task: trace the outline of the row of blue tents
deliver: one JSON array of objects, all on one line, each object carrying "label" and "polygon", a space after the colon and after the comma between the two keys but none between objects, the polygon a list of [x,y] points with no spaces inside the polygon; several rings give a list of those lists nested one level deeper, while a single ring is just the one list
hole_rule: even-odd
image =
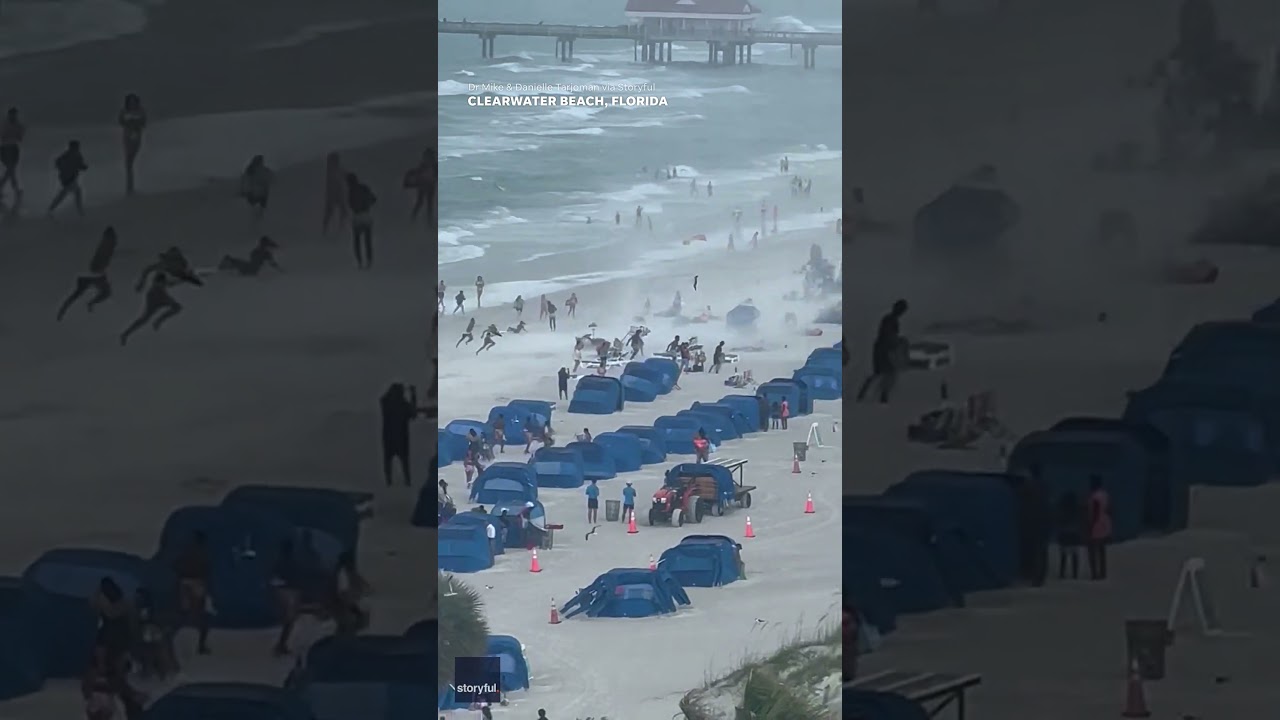
[{"label": "row of blue tents", "polygon": [[172,512],[163,526],[155,553],[149,557],[108,549],[85,547],[56,548],[41,554],[19,577],[0,579],[0,700],[38,692],[46,679],[79,677],[88,665],[97,629],[97,618],[89,603],[104,578],[111,578],[130,599],[144,589],[158,614],[171,617],[177,614],[176,580],[172,564],[198,533],[204,534],[211,567],[212,624],[218,628],[264,628],[278,624],[278,608],[269,583],[283,541],[291,540],[304,571],[303,594],[314,597],[326,592],[341,553],[358,550],[361,513],[371,496],[326,489],[264,486],[235,487],[219,505],[182,507]]}]

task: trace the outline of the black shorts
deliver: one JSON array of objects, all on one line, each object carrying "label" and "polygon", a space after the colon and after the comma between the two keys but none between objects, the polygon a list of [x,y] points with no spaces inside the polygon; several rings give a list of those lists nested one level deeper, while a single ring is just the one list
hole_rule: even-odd
[{"label": "black shorts", "polygon": [[590,498],[587,501],[588,509],[598,509],[598,499]]},{"label": "black shorts", "polygon": [[0,146],[0,164],[7,168],[13,168],[18,165],[20,158],[20,145],[14,144],[5,144]]},{"label": "black shorts", "polygon": [[269,199],[267,195],[247,194],[245,197],[249,206],[263,209],[267,208]]}]

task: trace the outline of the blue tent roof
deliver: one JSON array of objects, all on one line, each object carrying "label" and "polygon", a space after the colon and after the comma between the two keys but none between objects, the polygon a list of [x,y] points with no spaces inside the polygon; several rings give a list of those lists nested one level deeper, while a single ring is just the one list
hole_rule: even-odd
[{"label": "blue tent roof", "polygon": [[555,402],[542,400],[526,399],[516,399],[509,402],[508,406],[536,416],[544,423],[551,421],[555,410],[557,406]]},{"label": "blue tent roof", "polygon": [[[504,441],[509,444],[518,444],[522,442],[523,434],[526,429],[527,421],[530,416],[527,408],[513,408],[509,405],[494,406],[489,412],[486,425],[492,429],[500,416],[503,423]],[[541,426],[529,429],[535,433],[540,433]],[[493,439],[496,446],[497,444],[496,432]]]},{"label": "blue tent roof", "polygon": [[680,366],[676,361],[668,358],[654,357],[643,361],[644,365],[656,369],[661,373],[662,379],[662,383],[661,388],[663,393],[670,392],[678,382],[681,373]]},{"label": "blue tent roof", "polygon": [[585,463],[580,453],[573,449],[557,447],[543,447],[534,452],[530,464],[536,474],[539,487],[570,489],[580,487],[585,483]]},{"label": "blue tent roof", "polygon": [[740,554],[741,546],[730,538],[720,535],[691,535],[685,537],[675,546],[662,552],[659,566],[671,573],[684,587],[716,587],[731,583],[741,578],[740,566],[741,562]]},{"label": "blue tent roof", "polygon": [[455,516],[439,527],[437,539],[437,562],[439,570],[448,572],[463,573],[478,572],[493,566],[493,548],[488,539],[484,525],[465,521],[465,517],[474,513],[463,512]]},{"label": "blue tent roof", "polygon": [[643,403],[654,402],[658,396],[662,394],[662,386],[654,382],[651,378],[638,376],[624,373],[620,378],[626,402]]},{"label": "blue tent roof", "polygon": [[823,365],[817,366],[807,365],[793,372],[792,379],[803,383],[809,389],[813,399],[822,400],[835,400],[842,398],[842,376],[840,368],[833,368]]},{"label": "blue tent roof", "polygon": [[612,458],[617,472],[630,472],[638,470],[644,465],[643,452],[640,438],[631,434],[615,432],[606,432],[595,436],[592,441],[605,448]]},{"label": "blue tent roof", "polygon": [[94,548],[61,548],[45,552],[23,571],[23,583],[34,604],[38,634],[46,649],[45,675],[49,677],[76,677],[83,673],[89,659],[88,649],[92,647],[97,630],[97,617],[88,603],[104,577],[111,577],[127,596],[131,598],[139,587],[146,588],[161,607],[171,607],[173,580],[164,568],[134,554]]},{"label": "blue tent roof", "polygon": [[[504,509],[510,519],[506,521],[506,530],[504,544],[505,548],[524,548],[530,545],[529,540],[522,525],[517,516],[526,508],[523,503],[511,504],[496,505],[489,509],[489,515],[501,520]],[[546,511],[542,503],[538,501],[531,501],[535,504],[529,515],[531,523],[539,528],[545,529],[547,524]]]},{"label": "blue tent roof", "polygon": [[726,507],[733,501],[735,490],[735,485],[731,471],[723,466],[704,463],[682,463],[669,468],[664,476],[664,485],[672,487],[678,486],[682,478],[695,477],[709,477],[715,481],[721,504]]},{"label": "blue tent roof", "polygon": [[701,427],[707,430],[708,437],[714,442],[723,442],[742,438],[742,434],[729,415],[711,410],[707,410],[697,407],[694,407],[677,412],[676,417],[689,417],[698,421]]},{"label": "blue tent roof", "polygon": [[669,453],[673,451],[673,442],[681,444],[687,436],[692,453],[692,440],[697,432],[702,431],[712,443],[718,445],[724,442],[725,438],[721,435],[718,429],[724,422],[714,415],[705,416],[701,414],[687,412],[683,414],[661,416],[655,419],[653,424],[656,429],[667,431],[680,431],[674,434],[668,434],[666,438]]},{"label": "blue tent roof", "polygon": [[1280,324],[1280,298],[1255,311],[1251,316],[1251,321],[1255,323],[1264,324]]},{"label": "blue tent roof", "polygon": [[615,568],[599,576],[586,588],[580,591],[561,608],[561,616],[566,619],[585,613],[589,617],[647,617],[675,612],[679,605],[689,605],[691,601],[681,585],[670,573],[663,569]]},{"label": "blue tent roof", "polygon": [[613,456],[605,446],[594,442],[580,441],[566,443],[565,448],[577,451],[581,455],[584,465],[584,474],[587,480],[602,480],[617,477],[617,469]]},{"label": "blue tent roof", "polygon": [[296,528],[280,515],[258,508],[243,506],[187,506],[172,512],[163,526],[155,559],[165,567],[171,567],[178,556],[187,548],[196,532],[204,532],[207,537],[208,551],[212,564],[210,591],[217,612],[212,617],[215,628],[258,628],[275,626],[278,620],[278,604],[269,582],[283,541],[296,537]]},{"label": "blue tent roof", "polygon": [[421,684],[430,688],[430,697],[434,700],[436,659],[422,643],[404,635],[386,635],[369,634],[350,637],[328,636],[317,641],[307,651],[301,670],[293,679],[300,685],[319,683],[378,683],[412,685]]},{"label": "blue tent roof", "polygon": [[996,473],[984,473],[947,470],[926,470],[912,473],[886,491],[885,495],[924,503],[936,512],[945,515],[975,542],[991,572],[986,578],[990,586],[972,588],[976,590],[993,589],[1012,585],[1018,578],[1020,569],[1019,502],[1008,476]]},{"label": "blue tent roof", "polygon": [[893,624],[896,615],[927,612],[963,604],[963,599],[950,587],[935,548],[924,539],[871,524],[856,522],[847,516],[843,522],[842,539],[844,591],[850,593],[858,610],[871,622],[881,629]]},{"label": "blue tent roof", "polygon": [[757,388],[757,395],[766,399],[770,408],[770,412],[774,412],[773,408],[776,404],[779,408],[783,400],[787,400],[790,416],[794,417],[801,414],[802,402],[802,396],[801,383],[789,379],[785,381],[775,380],[760,384]]},{"label": "blue tent roof", "polygon": [[294,693],[279,687],[247,683],[193,683],[176,687],[160,698],[143,713],[143,720],[317,720],[305,702]]},{"label": "blue tent roof", "polygon": [[812,351],[806,360],[805,366],[814,367],[824,367],[836,371],[838,374],[842,369],[843,365],[842,358],[842,353],[838,346],[830,348],[819,348]]},{"label": "blue tent roof", "polygon": [[722,403],[711,403],[695,402],[690,409],[695,411],[717,413],[732,423],[735,429],[740,437],[760,430],[758,425],[753,423],[752,418],[730,404]]},{"label": "blue tent roof", "polygon": [[309,530],[311,544],[322,556],[336,565],[337,557],[344,551],[357,552],[360,529],[357,494],[332,489],[259,485],[245,485],[234,489],[223,499],[223,505],[233,506],[242,503],[262,508],[279,515],[298,528]]},{"label": "blue tent roof", "polygon": [[694,437],[700,426],[696,420],[688,417],[663,416],[656,419],[653,426],[654,430],[657,434],[657,440],[667,454],[695,454]]},{"label": "blue tent roof", "polygon": [[768,430],[767,404],[763,409],[761,399],[756,395],[733,394],[724,396],[716,402],[727,405],[744,414],[757,430]]},{"label": "blue tent roof", "polygon": [[453,463],[462,461],[465,457],[467,449],[467,442],[466,438],[438,427],[437,436],[437,445],[441,467],[447,466]]},{"label": "blue tent roof", "polygon": [[1165,386],[1164,383],[1132,395],[1125,417],[1143,420],[1156,427],[1169,438],[1174,465],[1178,478],[1190,484],[1252,486],[1265,484],[1274,477],[1280,455],[1280,444],[1275,441],[1280,428],[1263,413],[1256,400],[1243,390],[1216,392],[1209,386]]},{"label": "blue tent roof", "polygon": [[472,501],[487,505],[520,502],[538,499],[538,484],[536,474],[533,467],[526,463],[498,462],[487,466],[472,484],[470,495]]},{"label": "blue tent roof", "polygon": [[503,693],[530,688],[530,671],[523,647],[519,640],[513,636],[507,635],[490,635],[487,640],[486,655],[498,657],[500,662],[501,680],[500,680]]},{"label": "blue tent roof", "polygon": [[1248,388],[1256,392],[1274,394],[1280,392],[1280,326],[1240,321],[1214,321],[1200,324],[1194,327],[1172,351],[1162,376],[1163,379],[1207,381],[1229,386]]},{"label": "blue tent roof", "polygon": [[732,328],[737,328],[742,329],[751,327],[759,320],[760,312],[755,306],[747,304],[741,304],[736,306],[726,313],[726,325]]},{"label": "blue tent roof", "polygon": [[577,381],[567,412],[583,414],[606,415],[623,410],[625,405],[625,389],[621,380],[607,376],[586,376]]}]

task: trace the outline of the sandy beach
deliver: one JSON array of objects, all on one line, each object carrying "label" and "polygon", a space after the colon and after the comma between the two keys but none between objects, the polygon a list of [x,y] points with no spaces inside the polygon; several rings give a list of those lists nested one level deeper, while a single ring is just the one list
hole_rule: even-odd
[{"label": "sandy beach", "polygon": [[[903,442],[905,425],[936,405],[940,381],[946,378],[954,394],[994,390],[1001,419],[1021,435],[1072,415],[1117,416],[1128,392],[1155,381],[1173,344],[1196,322],[1243,317],[1273,299],[1277,257],[1259,250],[1188,248],[1183,240],[1210,200],[1274,166],[1275,156],[1259,152],[1217,172],[1166,177],[1152,174],[1096,175],[1088,165],[1095,151],[1127,139],[1151,144],[1153,97],[1130,90],[1124,82],[1169,50],[1174,38],[1175,7],[1157,3],[1033,2],[1003,14],[957,12],[930,20],[883,12],[883,36],[897,39],[859,50],[889,72],[854,75],[850,81],[865,110],[852,118],[859,183],[866,183],[870,209],[878,218],[905,227],[915,209],[967,168],[991,162],[1025,213],[1017,234],[1017,257],[1005,272],[967,278],[932,274],[911,266],[902,238],[869,237],[851,247],[846,260],[847,333],[854,343],[869,341],[880,309],[899,296],[912,300],[904,334],[920,339],[931,322],[981,316],[1029,320],[1033,329],[1013,336],[938,336],[954,343],[957,366],[943,375],[908,374],[892,407],[851,405],[844,418],[864,462],[845,478],[845,493],[876,493],[913,471],[926,468],[1001,469],[996,445],[972,452],[945,452]],[[966,609],[905,618],[879,651],[862,660],[864,673],[893,667],[985,676],[970,698],[970,714],[988,719],[1112,717],[1123,709],[1125,685],[1124,620],[1165,618],[1183,560],[1198,555],[1208,562],[1211,592],[1228,633],[1210,640],[1182,631],[1170,651],[1169,679],[1146,686],[1154,717],[1245,717],[1275,704],[1275,691],[1264,668],[1274,661],[1274,622],[1266,613],[1276,591],[1249,589],[1246,564],[1278,541],[1272,517],[1280,495],[1270,486],[1251,489],[1194,488],[1191,529],[1170,537],[1128,543],[1114,548],[1112,578],[1104,583],[1051,581],[1047,588],[976,594]],[[1274,6],[1245,0],[1217,3],[1221,31],[1255,57],[1269,57],[1277,42]],[[1091,239],[1098,212],[1107,207],[1127,208],[1138,219],[1140,252],[1124,259],[1098,248]],[[1164,259],[1205,254],[1223,269],[1217,285],[1190,288],[1156,284],[1149,279]],[[870,358],[854,353],[855,374]]]}]

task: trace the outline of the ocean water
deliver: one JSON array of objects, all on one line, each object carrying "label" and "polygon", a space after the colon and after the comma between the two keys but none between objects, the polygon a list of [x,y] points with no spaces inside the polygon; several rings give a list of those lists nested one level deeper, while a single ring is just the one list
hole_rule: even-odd
[{"label": "ocean water", "polygon": [[[796,166],[841,158],[840,49],[819,48],[816,69],[804,71],[799,50],[792,58],[786,45],[756,45],[751,65],[707,67],[705,43],[676,44],[671,66],[649,65],[635,61],[629,41],[576,41],[574,60],[562,63],[556,58],[553,38],[497,38],[494,59],[482,60],[477,37],[441,35],[439,63],[440,230],[438,259],[441,277],[452,285],[479,274],[529,290],[526,280],[549,280],[544,269],[561,256],[589,251],[609,266],[576,267],[579,274],[593,279],[642,270],[683,256],[679,243],[638,241],[632,224],[635,208],[642,205],[660,237],[722,232],[720,225],[689,226],[691,211],[706,199],[690,198],[690,179],[697,178],[701,196],[710,180],[718,197],[760,197],[765,183],[778,184],[778,159],[787,154]],[[486,3],[442,2],[441,17],[452,19],[613,25],[625,22],[620,3],[585,3],[580,0],[548,0],[523,4],[500,0]],[[484,94],[644,95],[666,98],[666,107],[472,107],[467,98]],[[842,28],[838,2],[768,2],[758,28],[834,31]],[[642,92],[576,91],[574,85],[646,87]],[[485,83],[535,85],[540,89],[503,88],[488,92],[467,86]],[[654,169],[677,167],[677,179],[654,178]],[[573,285],[567,270],[552,286]],[[614,225],[614,213],[622,213],[622,226]]]}]

